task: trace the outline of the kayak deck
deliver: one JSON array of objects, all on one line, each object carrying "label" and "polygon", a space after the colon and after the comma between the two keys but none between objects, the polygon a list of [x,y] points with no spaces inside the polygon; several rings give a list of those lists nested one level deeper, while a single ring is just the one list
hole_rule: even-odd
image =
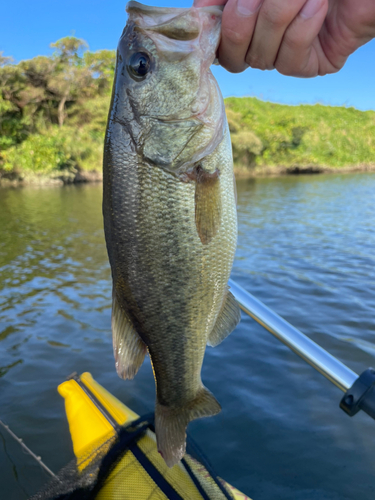
[{"label": "kayak deck", "polygon": [[[221,479],[220,489],[204,466],[187,454],[183,461],[171,468],[167,466],[157,450],[155,433],[149,428],[137,441],[137,447],[128,450],[110,473],[96,497],[99,500],[121,499],[142,500],[175,498],[190,499],[201,499],[205,491],[209,499],[224,498],[223,489],[236,500],[249,500],[251,499]],[[115,397],[96,381],[91,374],[86,372],[79,377],[74,376],[60,385],[57,390],[65,400],[65,407],[79,472],[84,471],[95,459],[99,449],[102,454],[104,447],[110,448],[116,440],[120,428],[138,420],[139,416]],[[164,487],[158,488],[159,482]],[[170,490],[171,496],[167,495]]]}]

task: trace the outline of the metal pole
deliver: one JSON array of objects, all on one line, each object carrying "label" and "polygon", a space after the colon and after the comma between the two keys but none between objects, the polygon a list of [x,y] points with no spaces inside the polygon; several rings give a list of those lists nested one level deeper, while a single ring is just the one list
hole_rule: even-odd
[{"label": "metal pole", "polygon": [[308,363],[344,392],[351,388],[354,382],[358,379],[358,375],[341,362],[326,351],[257,299],[233,281],[229,280],[230,290],[235,297],[241,308],[245,312]]}]

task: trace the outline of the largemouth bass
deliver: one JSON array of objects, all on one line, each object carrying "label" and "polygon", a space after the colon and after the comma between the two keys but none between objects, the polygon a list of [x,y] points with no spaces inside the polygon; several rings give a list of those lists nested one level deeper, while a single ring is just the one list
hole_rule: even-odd
[{"label": "largemouth bass", "polygon": [[201,371],[206,345],[216,346],[234,329],[240,318],[239,308],[227,285],[236,248],[237,228],[236,208],[231,145],[222,96],[210,69],[220,38],[221,9],[217,7],[183,9],[179,8],[152,8],[131,1],[127,6],[128,21],[118,44],[115,79],[105,141],[104,162],[104,190],[103,207],[105,234],[113,281],[112,332],[117,373],[124,379],[133,379],[148,352],[151,358],[156,384],[155,424],[158,448],[169,467],[177,463],[185,454],[186,425],[194,419],[219,413],[221,406],[201,382]]}]

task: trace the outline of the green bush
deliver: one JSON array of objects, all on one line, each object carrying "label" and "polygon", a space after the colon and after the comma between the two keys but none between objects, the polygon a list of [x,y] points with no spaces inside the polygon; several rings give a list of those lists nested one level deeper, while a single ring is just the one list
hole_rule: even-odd
[{"label": "green bush", "polygon": [[[324,106],[319,104],[309,105],[290,106],[261,101],[255,98],[229,98],[225,100],[229,123],[232,121],[238,130],[246,130],[254,132],[263,144],[262,152],[256,160],[258,165],[275,166],[305,166],[342,167],[369,164],[375,164],[375,112],[371,111],[362,112],[353,108]],[[235,134],[237,130],[233,130],[233,146],[236,154]]]},{"label": "green bush", "polygon": [[248,168],[253,168],[256,164],[256,159],[261,155],[263,148],[262,142],[254,133],[249,130],[241,130],[231,135],[233,152],[233,156],[235,164]]},{"label": "green bush", "polygon": [[56,126],[44,129],[41,134],[28,136],[22,143],[11,147],[1,153],[0,167],[6,172],[16,171],[34,172],[38,174],[47,174],[53,171],[72,170],[101,170],[104,129],[99,132],[94,125],[93,129],[89,126],[78,128],[66,126],[61,129]]},{"label": "green bush", "polygon": [[89,123],[84,127],[77,128],[73,126],[65,127],[59,132],[64,139],[64,150],[74,162],[74,166],[80,170],[101,170],[102,164],[103,147],[105,127],[105,120],[103,120],[103,124],[98,130],[94,119],[93,123]]},{"label": "green bush", "polygon": [[[0,178],[5,172],[16,176],[18,172],[34,172],[38,174],[47,174],[64,171],[71,176],[78,170],[101,170],[104,135],[110,102],[110,91],[113,79],[115,63],[115,52],[106,50],[89,52],[85,41],[71,36],[60,39],[51,45],[56,51],[50,56],[41,56],[14,64],[11,58],[0,55]],[[261,101],[255,98],[227,98],[225,102],[229,128],[231,133],[234,159],[237,168],[249,169],[275,166],[296,167],[312,166],[327,167],[350,167],[367,164],[375,165],[375,111],[362,112],[351,108],[316,105],[290,106]]]},{"label": "green bush", "polygon": [[47,135],[31,135],[20,144],[12,147],[2,152],[2,168],[6,171],[32,171],[36,173],[48,173],[54,170],[60,170],[69,168],[74,166],[75,162],[71,155],[66,149],[65,138],[60,136],[54,131]]}]

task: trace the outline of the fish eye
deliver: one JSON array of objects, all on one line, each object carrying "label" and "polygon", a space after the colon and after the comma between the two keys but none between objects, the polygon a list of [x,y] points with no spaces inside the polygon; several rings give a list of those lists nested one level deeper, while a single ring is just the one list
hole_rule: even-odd
[{"label": "fish eye", "polygon": [[143,80],[149,72],[151,68],[151,61],[150,56],[146,53],[142,52],[138,52],[133,54],[130,59],[129,63],[127,67],[129,73],[132,78],[138,81]]}]

